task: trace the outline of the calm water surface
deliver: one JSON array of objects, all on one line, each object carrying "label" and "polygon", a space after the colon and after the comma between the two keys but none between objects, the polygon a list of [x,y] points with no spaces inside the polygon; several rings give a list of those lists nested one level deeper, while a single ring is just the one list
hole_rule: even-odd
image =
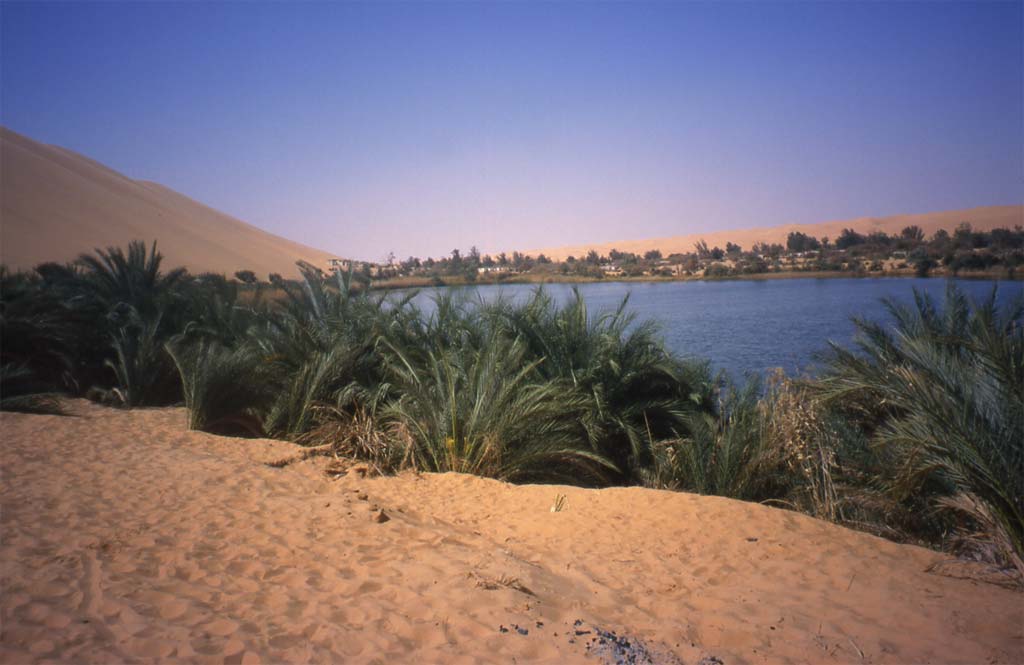
[{"label": "calm water surface", "polygon": [[[880,300],[888,296],[906,303],[912,302],[914,288],[926,292],[941,302],[948,280],[900,278],[857,278],[853,279],[803,279],[693,282],[615,283],[590,283],[577,285],[593,313],[617,307],[623,297],[630,295],[629,308],[640,317],[658,320],[668,348],[683,356],[710,359],[716,369],[723,369],[735,378],[780,367],[792,374],[812,370],[816,353],[825,350],[829,340],[849,345],[856,331],[850,317],[859,316],[875,320],[889,320]],[[950,280],[975,300],[987,297],[995,284],[998,288],[998,300],[1004,302],[1022,294],[1024,282],[994,282],[970,280]],[[533,285],[489,285],[452,289],[458,292],[489,300],[501,295],[515,299],[527,299],[537,287]],[[572,285],[552,284],[542,287],[561,302],[571,297]],[[416,304],[431,310],[432,288],[419,293]]]}]

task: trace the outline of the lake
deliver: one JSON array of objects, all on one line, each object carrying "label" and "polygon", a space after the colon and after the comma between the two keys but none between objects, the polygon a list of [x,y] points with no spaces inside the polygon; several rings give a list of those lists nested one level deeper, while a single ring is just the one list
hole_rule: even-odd
[{"label": "lake", "polygon": [[[858,316],[874,320],[890,320],[881,302],[886,296],[911,304],[915,288],[933,296],[939,303],[950,280],[974,299],[986,298],[996,284],[1000,303],[1022,295],[1023,282],[900,278],[807,278],[803,279],[666,282],[600,282],[575,285],[584,296],[592,313],[617,307],[623,297],[630,295],[629,308],[641,318],[657,319],[668,347],[682,356],[710,359],[716,369],[723,369],[734,378],[779,367],[792,374],[813,370],[815,354],[826,349],[829,340],[848,345],[853,340],[855,329],[850,317]],[[458,287],[451,290],[490,300],[501,294],[512,299],[528,298],[537,285],[520,285]],[[549,284],[542,287],[560,301],[570,298],[574,284]],[[417,304],[429,311],[434,289],[424,289],[416,298]]]}]

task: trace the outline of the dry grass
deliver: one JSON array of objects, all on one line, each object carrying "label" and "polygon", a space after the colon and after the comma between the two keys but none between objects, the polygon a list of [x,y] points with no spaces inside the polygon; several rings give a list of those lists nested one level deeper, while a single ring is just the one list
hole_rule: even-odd
[{"label": "dry grass", "polygon": [[835,438],[824,418],[821,404],[780,370],[770,378],[768,396],[762,401],[768,454],[777,455],[780,465],[799,479],[797,493],[793,498],[802,510],[822,519],[838,522],[843,517],[833,475],[838,468],[836,452],[832,444]]},{"label": "dry grass", "polygon": [[384,425],[365,408],[358,405],[350,414],[333,407],[316,407],[316,424],[312,430],[300,437],[297,442],[303,445],[314,446],[313,450],[328,450],[337,457],[358,459],[370,465],[377,474],[391,472],[404,465],[409,448],[408,437],[400,425]]},{"label": "dry grass", "polygon": [[498,590],[502,588],[506,588],[531,596],[536,596],[536,593],[521,583],[518,578],[502,575],[495,578],[482,576],[476,573],[470,573],[470,577],[474,579],[477,587],[487,590]]}]

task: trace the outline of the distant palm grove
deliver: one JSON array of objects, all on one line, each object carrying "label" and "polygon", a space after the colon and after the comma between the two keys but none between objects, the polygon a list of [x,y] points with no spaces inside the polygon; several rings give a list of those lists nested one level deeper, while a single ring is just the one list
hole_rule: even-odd
[{"label": "distant palm grove", "polygon": [[[735,386],[704,362],[686,361],[665,349],[656,322],[634,320],[625,301],[615,312],[591,313],[580,295],[560,307],[540,288],[528,302],[459,300],[450,294],[439,295],[429,315],[415,307],[411,294],[376,295],[354,282],[352,270],[327,276],[314,266],[300,265],[303,280],[266,285],[243,271],[236,280],[164,269],[157,247],[137,242],[84,255],[71,265],[43,264],[30,273],[0,272],[0,405],[5,410],[60,413],[63,396],[79,396],[123,408],[185,404],[190,428],[224,435],[272,437],[363,460],[384,474],[405,469],[464,472],[519,482],[558,482],[591,486],[634,485],[719,495],[792,509],[901,541],[916,542],[980,558],[1019,582],[1024,564],[1024,301],[998,307],[994,296],[976,304],[951,287],[941,304],[919,294],[912,308],[889,303],[894,326],[859,320],[856,348],[832,347],[817,378],[759,377]],[[947,243],[953,261],[982,246],[1001,261],[1020,261],[1021,232],[977,234],[960,228],[954,236],[925,243],[918,233],[906,234],[910,256],[930,257],[936,242]],[[821,241],[790,237],[806,251],[821,251]],[[843,246],[848,252],[871,240]]]},{"label": "distant palm grove", "polygon": [[483,255],[474,247],[464,254],[458,249],[441,259],[411,257],[400,262],[391,257],[380,264],[343,262],[346,268],[354,265],[357,280],[387,283],[417,277],[436,284],[484,281],[496,282],[568,278],[589,279],[624,278],[721,278],[785,273],[838,272],[854,275],[903,274],[921,276],[937,274],[954,276],[976,274],[1019,279],[1024,262],[1024,227],[978,231],[965,221],[951,233],[941,229],[928,238],[918,226],[908,226],[892,236],[880,231],[864,234],[846,228],[837,238],[819,238],[800,232],[790,232],[785,244],[758,243],[748,249],[729,242],[722,248],[699,241],[692,252],[665,255],[656,248],[640,254],[610,250],[606,256],[592,250],[584,256],[569,256],[563,261],[555,261],[542,254],[531,256],[522,253]]}]

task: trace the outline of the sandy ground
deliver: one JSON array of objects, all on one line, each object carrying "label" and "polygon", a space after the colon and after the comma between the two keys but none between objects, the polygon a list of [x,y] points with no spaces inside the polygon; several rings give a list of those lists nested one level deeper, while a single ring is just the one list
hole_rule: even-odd
[{"label": "sandy ground", "polygon": [[[213,663],[340,662],[611,662],[627,650],[595,632],[604,629],[628,640],[630,653],[643,644],[656,663],[726,663],[1019,663],[1024,661],[1024,595],[986,583],[924,572],[944,556],[923,549],[895,544],[778,509],[715,498],[631,488],[596,490],[551,486],[516,486],[455,474],[365,478],[354,472],[333,480],[323,472],[331,460],[314,459],[277,470],[263,463],[293,453],[291,444],[226,438],[185,431],[183,409],[115,411],[78,401],[70,403],[74,417],[2,414],[0,660],[7,663],[180,661]],[[559,494],[566,497],[562,512],[549,510]],[[381,508],[390,519],[380,524],[372,518]]]}]

